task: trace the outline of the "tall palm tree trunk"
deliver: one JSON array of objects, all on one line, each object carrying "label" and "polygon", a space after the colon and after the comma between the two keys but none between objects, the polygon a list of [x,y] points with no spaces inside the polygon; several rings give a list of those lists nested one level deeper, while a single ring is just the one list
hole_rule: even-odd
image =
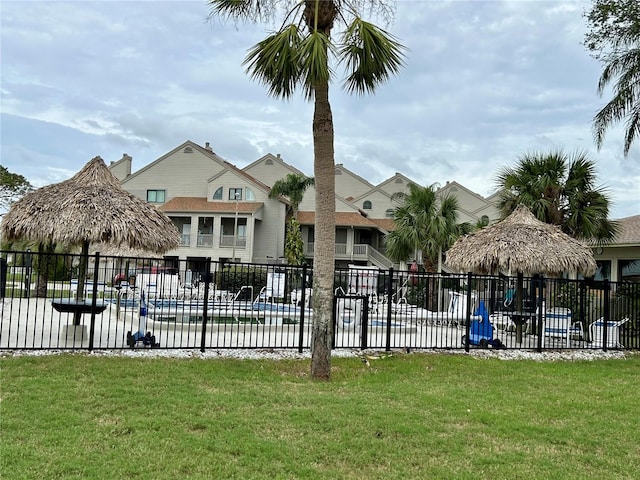
[{"label": "tall palm tree trunk", "polygon": [[316,187],[316,201],[314,255],[313,311],[311,376],[318,379],[329,379],[331,366],[331,345],[333,333],[333,324],[332,320],[335,244],[335,176],[334,153],[334,134],[332,114],[328,94],[329,90],[328,81],[314,86],[315,101],[313,123],[314,155],[314,172]]}]

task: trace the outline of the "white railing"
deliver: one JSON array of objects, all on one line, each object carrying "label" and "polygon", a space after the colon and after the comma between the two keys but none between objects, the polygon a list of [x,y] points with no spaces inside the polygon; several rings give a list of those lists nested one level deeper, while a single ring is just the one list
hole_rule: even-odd
[{"label": "white railing", "polygon": [[213,245],[213,234],[198,234],[197,239],[197,246],[200,247],[212,247]]},{"label": "white railing", "polygon": [[191,235],[189,234],[181,234],[180,246],[190,246],[191,240]]},{"label": "white railing", "polygon": [[242,248],[242,249],[246,248],[247,238],[246,236],[239,236],[235,237],[234,235],[221,235],[220,240],[219,246],[224,247],[233,247],[235,242],[235,247],[238,248]]},{"label": "white railing", "polygon": [[[335,253],[337,258],[343,258],[365,260],[369,261],[382,268],[389,268],[394,264],[387,257],[369,245],[365,244],[355,244],[350,252],[347,250],[347,244],[335,244]],[[306,244],[305,253],[308,256],[312,257],[314,253],[314,243],[310,242]]]}]

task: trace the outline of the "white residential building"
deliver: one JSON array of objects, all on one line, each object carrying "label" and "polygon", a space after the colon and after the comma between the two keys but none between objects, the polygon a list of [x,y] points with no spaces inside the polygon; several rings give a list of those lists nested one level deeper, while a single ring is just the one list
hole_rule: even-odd
[{"label": "white residential building", "polygon": [[[125,154],[121,160],[112,163],[109,168],[121,181],[126,190],[156,205],[172,219],[182,234],[182,244],[177,250],[167,253],[167,258],[188,260],[188,267],[200,272],[206,258],[264,263],[283,258],[285,225],[288,202],[285,198],[269,199],[270,186],[290,173],[305,175],[278,155],[267,154],[241,169],[214,153],[208,143],[203,147],[191,141],[186,142],[137,171],[131,172],[132,158]],[[384,236],[393,229],[393,210],[401,204],[396,194],[407,193],[412,180],[399,173],[375,186],[341,164],[335,166],[336,190],[336,265],[350,264],[375,265],[385,269],[393,264],[384,254]],[[461,220],[475,224],[485,216],[491,223],[497,219],[496,197],[484,198],[455,182],[449,182],[438,191],[439,195],[456,195],[460,204]],[[299,206],[298,219],[301,224],[306,258],[312,263],[314,254],[315,188],[310,186]]]}]

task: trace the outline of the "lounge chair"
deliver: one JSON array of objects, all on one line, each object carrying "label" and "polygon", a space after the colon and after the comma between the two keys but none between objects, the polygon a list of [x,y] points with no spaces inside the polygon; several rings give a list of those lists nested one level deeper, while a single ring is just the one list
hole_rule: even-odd
[{"label": "lounge chair", "polygon": [[572,337],[584,338],[584,333],[581,322],[577,321],[573,321],[571,310],[567,308],[557,307],[546,309],[543,320],[543,342],[546,337],[552,337],[566,339],[566,347],[570,348],[570,342]]},{"label": "lounge chair", "polygon": [[[629,321],[629,318],[625,318],[618,321],[612,321],[606,322],[607,326],[606,335],[606,347],[611,348],[622,348],[625,346],[620,343],[620,327],[624,324]],[[604,331],[605,321],[603,317],[601,317],[589,326],[591,343],[592,347],[605,347],[604,340]]]}]

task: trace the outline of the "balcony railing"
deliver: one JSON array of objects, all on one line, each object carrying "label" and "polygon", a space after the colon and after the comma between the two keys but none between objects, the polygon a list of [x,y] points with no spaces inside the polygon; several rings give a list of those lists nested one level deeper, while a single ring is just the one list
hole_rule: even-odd
[{"label": "balcony railing", "polygon": [[[387,268],[391,267],[393,263],[381,253],[369,245],[365,244],[355,244],[349,252],[347,244],[340,243],[335,245],[335,253],[336,259],[342,260],[346,259],[353,260],[362,260],[369,261],[381,267]],[[314,243],[306,243],[305,255],[309,257],[313,257],[314,251]]]},{"label": "balcony railing", "polygon": [[200,247],[212,247],[213,245],[213,234],[198,234],[197,239],[197,246]]},{"label": "balcony railing", "polygon": [[219,246],[224,247],[234,247],[234,239],[235,241],[235,248],[246,248],[247,238],[246,236],[223,235],[220,238],[220,242]]},{"label": "balcony railing", "polygon": [[183,234],[181,235],[180,246],[190,246],[191,240],[191,235],[189,234]]}]

